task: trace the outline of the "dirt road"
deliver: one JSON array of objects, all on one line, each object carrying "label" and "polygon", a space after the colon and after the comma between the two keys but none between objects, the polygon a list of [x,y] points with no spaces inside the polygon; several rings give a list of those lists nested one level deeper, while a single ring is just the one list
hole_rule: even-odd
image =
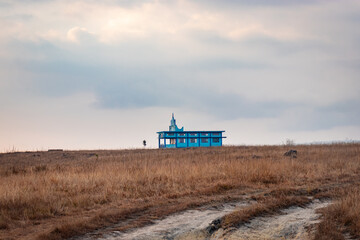
[{"label": "dirt road", "polygon": [[98,232],[90,233],[78,239],[85,240],[97,239],[110,240],[171,240],[169,239],[180,240],[196,239],[201,240],[212,239],[216,240],[225,239],[231,240],[240,239],[307,239],[311,233],[311,226],[318,221],[319,215],[315,211],[326,206],[331,202],[315,200],[305,207],[293,207],[282,210],[280,214],[273,216],[260,217],[252,219],[249,223],[243,225],[239,228],[226,230],[220,228],[214,232],[210,230],[212,225],[222,217],[231,212],[252,204],[251,202],[242,202],[225,204],[193,210],[189,210],[168,216],[164,219],[156,221],[152,225],[125,232],[116,231],[104,234],[100,238]]}]

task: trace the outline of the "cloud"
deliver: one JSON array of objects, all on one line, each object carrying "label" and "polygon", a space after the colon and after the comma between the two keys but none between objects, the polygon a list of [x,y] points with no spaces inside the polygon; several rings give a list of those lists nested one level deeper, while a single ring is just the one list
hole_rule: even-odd
[{"label": "cloud", "polygon": [[[172,46],[167,46],[163,49],[150,49],[139,42],[127,43],[117,47],[102,45],[95,45],[91,49],[84,45],[74,46],[57,46],[46,41],[41,43],[27,44],[21,42],[13,43],[13,48],[20,49],[19,58],[23,58],[22,53],[28,51],[26,56],[32,56],[37,58],[17,59],[17,65],[27,72],[31,72],[32,91],[49,96],[59,96],[72,94],[81,91],[93,91],[97,99],[95,106],[99,108],[118,109],[138,109],[150,107],[181,107],[194,109],[224,119],[273,117],[280,116],[289,109],[311,103],[317,109],[322,106],[328,106],[336,102],[355,98],[358,87],[343,85],[337,80],[339,73],[322,73],[324,69],[317,66],[311,71],[312,62],[298,62],[298,53],[302,53],[305,45],[276,42],[267,38],[261,41],[245,41],[240,44],[230,45],[234,48],[254,49],[264,53],[266,49],[271,49],[271,53],[260,61],[246,60],[245,55],[239,59],[238,54],[226,53],[226,58],[220,58],[217,52],[223,49],[221,41],[213,43],[213,50],[203,54],[202,52],[191,59],[177,51],[179,58],[165,56]],[[282,47],[286,49],[293,48],[290,60],[297,59],[292,65],[281,60],[287,54],[277,53],[274,49],[281,51]],[[327,78],[314,81],[310,77],[315,73]],[[301,77],[300,70],[307,68],[307,75]],[[277,60],[273,61],[271,56],[279,56]],[[292,76],[292,72],[298,72],[298,76]],[[341,88],[344,94],[339,95]],[[140,53],[141,59],[135,54]],[[166,57],[152,57],[162,55]],[[333,82],[328,80],[333,77]],[[284,70],[283,66],[289,69]]]},{"label": "cloud", "polygon": [[96,39],[94,34],[89,32],[86,28],[74,27],[70,29],[69,30],[67,33],[67,39],[72,42],[77,43],[82,43],[84,44],[95,41],[95,39]]},{"label": "cloud", "polygon": [[289,0],[285,1],[281,0],[229,0],[221,1],[215,0],[211,0],[209,1],[205,1],[207,2],[218,5],[229,6],[240,6],[247,5],[272,6],[276,7],[279,6],[287,6],[295,4],[297,5],[310,4],[314,4],[322,1],[320,0],[315,1],[311,0]]},{"label": "cloud", "polygon": [[[38,97],[47,98],[49,102],[83,93],[90,93],[93,99],[88,106],[95,112],[137,112],[158,108],[163,113],[172,109],[182,109],[197,117],[208,117],[217,122],[256,121],[268,130],[293,132],[323,130],[359,125],[356,121],[360,116],[356,106],[360,104],[359,59],[358,55],[360,34],[357,29],[360,6],[354,1],[339,2],[335,1],[202,1],[198,2],[184,1],[108,1],[39,1],[33,8],[31,2],[14,1],[0,10],[3,16],[0,23],[3,30],[0,34],[0,72],[2,77],[0,81],[3,103],[16,104]],[[79,105],[79,112],[84,107]]]}]

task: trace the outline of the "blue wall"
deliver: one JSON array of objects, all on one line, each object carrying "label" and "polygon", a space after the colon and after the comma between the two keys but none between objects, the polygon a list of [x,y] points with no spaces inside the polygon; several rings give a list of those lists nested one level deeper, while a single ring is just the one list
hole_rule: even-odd
[{"label": "blue wall", "polygon": [[218,138],[218,142],[213,141],[216,139],[212,138],[211,139],[211,146],[222,146],[222,138]]},{"label": "blue wall", "polygon": [[[170,148],[175,148],[198,147],[205,147],[218,146],[222,146],[222,135],[222,131],[212,131],[208,132],[204,131],[200,132],[188,131],[180,132],[182,131],[176,132],[170,132],[164,131],[166,132],[158,132],[159,136],[159,147]],[[165,147],[164,141],[167,139],[172,139],[176,140],[176,144],[171,144],[167,143]],[[196,142],[191,142],[193,140]]]},{"label": "blue wall", "polygon": [[[187,139],[183,137],[181,137],[177,139],[177,146],[178,148],[182,148],[187,147]],[[181,141],[181,140],[183,140],[182,144]]]},{"label": "blue wall", "polygon": [[[198,137],[189,137],[189,147],[199,147],[199,141]],[[191,139],[194,139],[195,141],[193,144],[191,141]]]}]

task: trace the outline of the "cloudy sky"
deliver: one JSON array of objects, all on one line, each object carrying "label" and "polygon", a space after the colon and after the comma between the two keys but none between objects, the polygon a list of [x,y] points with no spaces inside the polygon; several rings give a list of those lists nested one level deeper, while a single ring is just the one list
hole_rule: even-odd
[{"label": "cloudy sky", "polygon": [[0,151],[23,150],[45,150],[49,148],[82,149],[112,149],[141,147],[143,138],[147,140],[149,147],[157,147],[157,131],[168,129],[173,111],[179,126],[184,126],[185,130],[227,130],[225,144],[283,144],[287,138],[299,143],[308,143],[320,141],[360,140],[360,0],[206,0],[193,1],[187,0],[148,1],[138,0],[0,0]]}]

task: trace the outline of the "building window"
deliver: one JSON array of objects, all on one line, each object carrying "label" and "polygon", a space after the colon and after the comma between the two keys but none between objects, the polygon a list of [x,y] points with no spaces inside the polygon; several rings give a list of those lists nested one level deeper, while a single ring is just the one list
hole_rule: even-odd
[{"label": "building window", "polygon": [[174,136],[174,133],[169,133],[166,135],[170,136]]},{"label": "building window", "polygon": [[170,144],[176,144],[176,139],[170,139]]},{"label": "building window", "polygon": [[180,133],[177,135],[181,136],[185,136],[185,133]]},{"label": "building window", "polygon": [[185,138],[179,138],[179,143],[185,143]]},{"label": "building window", "polygon": [[220,133],[212,133],[213,136],[220,136]]},{"label": "building window", "polygon": [[197,139],[195,138],[191,138],[190,141],[190,143],[197,143]]},{"label": "building window", "polygon": [[197,134],[195,133],[190,133],[190,136],[197,136]]},{"label": "building window", "polygon": [[201,143],[208,143],[209,141],[209,139],[207,138],[202,138],[201,141]]},{"label": "building window", "polygon": [[219,143],[220,141],[220,139],[218,138],[213,138],[213,142],[215,143]]},{"label": "building window", "polygon": [[208,133],[201,133],[201,136],[208,136]]}]

